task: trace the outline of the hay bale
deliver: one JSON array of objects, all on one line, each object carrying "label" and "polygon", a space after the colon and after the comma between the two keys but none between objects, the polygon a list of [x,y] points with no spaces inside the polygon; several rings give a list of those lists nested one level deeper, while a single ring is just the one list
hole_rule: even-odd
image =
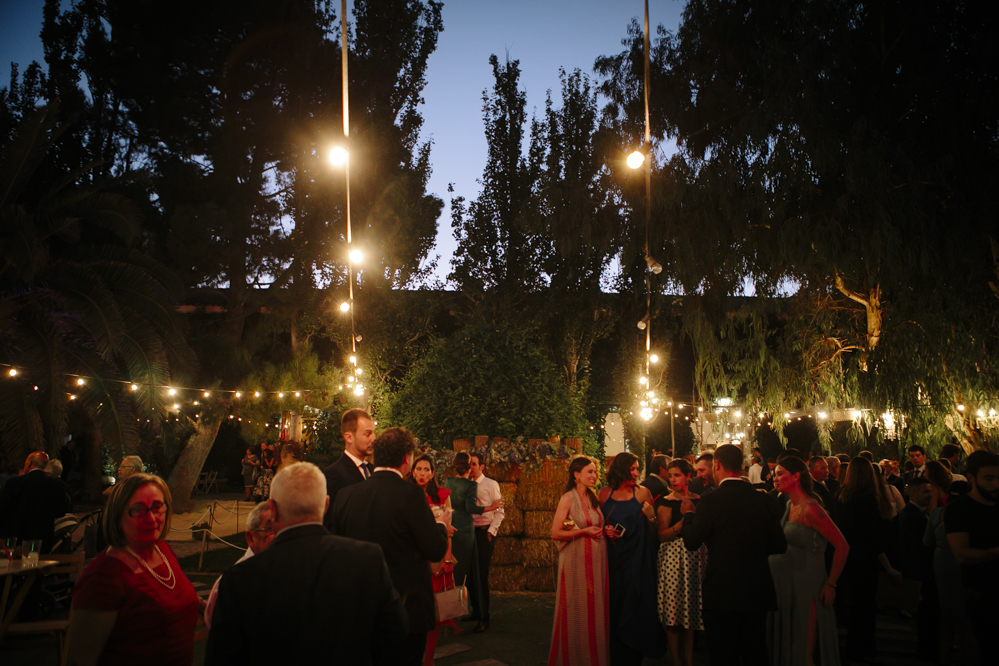
[{"label": "hay bale", "polygon": [[550,567],[558,562],[558,550],[556,544],[550,539],[540,539],[524,538],[521,543],[521,560],[525,567],[532,568],[544,567],[546,566]]},{"label": "hay bale", "polygon": [[520,508],[517,500],[518,486],[516,483],[503,482],[498,484],[501,492],[501,496],[504,501],[504,508]]},{"label": "hay bale", "polygon": [[498,532],[498,536],[518,536],[523,534],[524,528],[524,516],[522,511],[513,507],[507,507],[505,510],[505,517]]},{"label": "hay bale", "polygon": [[521,483],[530,484],[536,484],[554,487],[559,489],[559,497],[561,494],[561,490],[567,485],[569,477],[568,470],[569,460],[546,460],[537,468],[523,470],[521,474]]},{"label": "hay bale", "polygon": [[532,568],[525,567],[523,571],[525,581],[524,588],[529,591],[542,592],[554,592],[556,589],[556,568],[549,566],[548,567]]},{"label": "hay bale", "polygon": [[522,539],[514,537],[496,537],[493,543],[493,553],[490,566],[503,566],[508,565],[521,564],[522,556]]},{"label": "hay bale", "polygon": [[519,464],[504,462],[491,464],[487,466],[486,471],[487,476],[496,480],[501,483],[507,482],[514,483],[518,482],[521,474],[521,468]]},{"label": "hay bale", "polygon": [[526,511],[524,514],[525,530],[525,534],[528,538],[535,539],[550,539],[551,533],[551,526],[554,519],[554,511]]},{"label": "hay bale", "polygon": [[525,581],[524,568],[520,565],[514,565],[510,566],[490,566],[489,581],[490,590],[508,592],[524,590]]},{"label": "hay bale", "polygon": [[519,508],[529,511],[554,511],[557,507],[559,500],[564,493],[563,486],[546,485],[539,482],[537,478],[532,482],[527,482],[523,476],[518,488],[517,499]]}]

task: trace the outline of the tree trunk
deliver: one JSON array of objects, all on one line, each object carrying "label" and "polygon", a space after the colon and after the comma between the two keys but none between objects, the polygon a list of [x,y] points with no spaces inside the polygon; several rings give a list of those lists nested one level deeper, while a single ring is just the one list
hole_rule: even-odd
[{"label": "tree trunk", "polygon": [[190,511],[192,507],[191,494],[207,457],[213,445],[222,422],[222,415],[203,418],[199,421],[193,422],[195,431],[180,454],[167,481],[174,505],[174,513],[182,513]]}]

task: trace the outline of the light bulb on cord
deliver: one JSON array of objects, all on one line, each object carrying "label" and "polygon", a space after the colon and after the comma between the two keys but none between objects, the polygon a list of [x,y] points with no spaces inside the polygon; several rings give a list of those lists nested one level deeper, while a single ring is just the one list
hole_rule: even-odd
[{"label": "light bulb on cord", "polygon": [[363,254],[360,250],[356,249],[351,249],[348,255],[352,263],[360,263],[363,259]]},{"label": "light bulb on cord", "polygon": [[330,153],[330,161],[335,166],[342,166],[348,161],[349,155],[348,151],[344,148],[340,146],[335,146]]},{"label": "light bulb on cord", "polygon": [[9,376],[13,377],[17,376],[18,372],[15,368],[11,368],[8,372]]},{"label": "light bulb on cord", "polygon": [[341,311],[345,313],[349,311],[350,309],[350,304],[347,302],[342,302],[339,307]]},{"label": "light bulb on cord", "polygon": [[628,155],[627,160],[628,166],[632,169],[636,169],[640,168],[643,164],[645,160],[645,155],[639,150],[637,150]]}]

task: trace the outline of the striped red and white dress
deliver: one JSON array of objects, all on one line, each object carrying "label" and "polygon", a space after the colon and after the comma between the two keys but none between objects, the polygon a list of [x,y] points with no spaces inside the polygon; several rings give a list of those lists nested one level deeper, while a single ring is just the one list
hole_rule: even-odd
[{"label": "striped red and white dress", "polygon": [[[558,571],[555,614],[548,666],[606,666],[609,662],[608,642],[609,638],[608,575],[606,541],[602,538],[598,540],[585,536],[566,542],[558,542],[561,548]],[[588,502],[581,502],[578,492],[571,490],[572,500],[569,514],[578,528],[603,525],[603,517],[600,511]]]}]

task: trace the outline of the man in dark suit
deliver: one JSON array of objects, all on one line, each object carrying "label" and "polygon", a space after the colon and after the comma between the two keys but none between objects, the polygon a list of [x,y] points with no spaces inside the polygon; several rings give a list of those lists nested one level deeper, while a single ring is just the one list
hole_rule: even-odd
[{"label": "man in dark suit", "polygon": [[682,533],[686,549],[695,550],[705,543],[710,554],[702,592],[704,621],[708,634],[710,663],[714,666],[728,666],[734,664],[766,666],[770,663],[766,641],[766,612],[777,610],[777,599],[768,559],[769,555],[786,552],[787,544],[780,523],[780,514],[776,505],[765,493],[757,492],[747,481],[740,479],[743,463],[742,451],[734,445],[721,445],[714,452],[713,469],[717,489],[701,499],[696,509],[691,501],[685,499],[680,508],[684,515]]},{"label": "man in dark suit", "polygon": [[402,428],[388,428],[373,443],[375,469],[370,479],[361,484],[356,484],[340,490],[333,511],[333,530],[335,534],[379,544],[385,556],[394,586],[404,600],[408,621],[408,634],[400,664],[419,666],[423,663],[427,633],[437,626],[430,562],[442,560],[447,551],[447,538],[451,532],[449,512],[443,518],[445,524],[436,523],[423,489],[404,478],[412,466],[417,442],[410,432]]},{"label": "man in dark suit", "polygon": [[266,550],[230,568],[221,578],[204,660],[208,666],[227,664],[314,664],[325,663],[394,665],[400,662],[399,648],[405,638],[405,616],[400,599],[392,584],[384,555],[377,545],[330,535],[320,522],[327,505],[326,481],[319,468],[307,462],[286,467],[273,478],[269,503],[273,515],[272,528],[278,533]]},{"label": "man in dark suit", "polygon": [[668,460],[666,456],[662,455],[657,455],[652,458],[650,466],[650,471],[645,480],[640,484],[650,490],[652,498],[663,497],[671,492],[668,482],[666,481]]},{"label": "man in dark suit", "polygon": [[341,420],[341,432],[345,442],[344,452],[340,458],[324,470],[327,481],[327,493],[330,499],[328,509],[322,523],[330,530],[332,526],[332,512],[338,492],[343,488],[365,480],[371,476],[374,467],[364,459],[372,453],[372,447],[375,437],[375,426],[369,414],[361,409],[351,409],[343,413]]},{"label": "man in dark suit", "polygon": [[838,495],[840,484],[838,480],[839,472],[842,462],[835,456],[826,457],[827,465],[827,478],[825,482],[826,487],[834,498]]},{"label": "man in dark suit", "polygon": [[26,459],[24,470],[20,476],[8,480],[0,494],[0,536],[14,536],[20,539],[42,540],[41,553],[48,553],[52,546],[55,520],[70,512],[71,504],[65,483],[44,472],[49,458],[44,452],[33,452]]},{"label": "man in dark suit", "polygon": [[829,474],[828,463],[825,457],[819,456],[813,456],[808,461],[809,473],[813,481],[812,488],[821,499],[824,507],[831,519],[835,522],[837,518],[836,511],[837,509],[833,494],[828,486],[829,478]]}]

